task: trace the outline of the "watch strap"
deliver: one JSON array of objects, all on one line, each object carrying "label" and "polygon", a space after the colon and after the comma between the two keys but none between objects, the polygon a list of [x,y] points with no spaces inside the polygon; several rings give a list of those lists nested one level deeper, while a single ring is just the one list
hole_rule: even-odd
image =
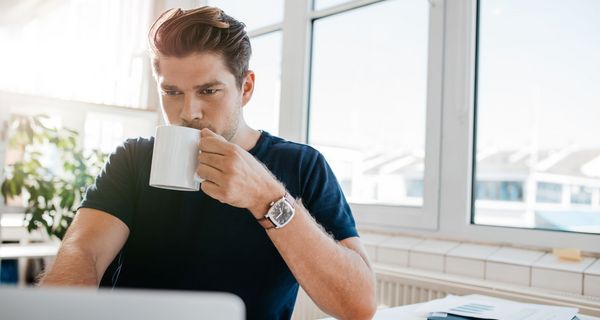
[{"label": "watch strap", "polygon": [[262,219],[257,219],[258,223],[265,229],[267,230],[275,228],[276,226],[270,219],[265,216],[266,217],[260,218]]},{"label": "watch strap", "polygon": [[285,200],[292,206],[293,209],[295,206],[295,200],[293,196],[287,192],[286,192],[284,196]]}]

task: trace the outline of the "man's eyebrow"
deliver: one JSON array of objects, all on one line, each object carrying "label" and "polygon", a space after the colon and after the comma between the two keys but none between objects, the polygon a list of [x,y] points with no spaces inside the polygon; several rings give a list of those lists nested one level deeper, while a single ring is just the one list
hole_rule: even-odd
[{"label": "man's eyebrow", "polygon": [[[194,86],[193,89],[198,90],[206,89],[211,87],[220,85],[224,85],[224,83],[218,80],[214,80],[216,81],[211,81],[207,83],[200,85]],[[165,90],[179,90],[177,86],[168,84],[161,84],[160,87]]]},{"label": "man's eyebrow", "polygon": [[165,90],[176,90],[178,89],[177,86],[173,85],[165,84],[161,84],[160,87]]},{"label": "man's eyebrow", "polygon": [[194,89],[198,90],[205,89],[215,86],[222,85],[224,85],[224,83],[218,80],[216,80],[200,85],[194,86]]}]

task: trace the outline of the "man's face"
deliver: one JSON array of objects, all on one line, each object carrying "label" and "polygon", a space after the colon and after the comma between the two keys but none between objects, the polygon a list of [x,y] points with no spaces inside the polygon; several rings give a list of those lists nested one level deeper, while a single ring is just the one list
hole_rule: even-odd
[{"label": "man's face", "polygon": [[241,109],[251,97],[254,77],[251,73],[247,75],[241,90],[237,84],[234,76],[225,65],[223,58],[219,55],[209,52],[193,54],[183,58],[169,57],[158,57],[158,63],[157,82],[159,89],[163,114],[167,123],[171,125],[180,125],[199,129],[207,128],[230,141],[235,137],[240,124],[243,120]]}]

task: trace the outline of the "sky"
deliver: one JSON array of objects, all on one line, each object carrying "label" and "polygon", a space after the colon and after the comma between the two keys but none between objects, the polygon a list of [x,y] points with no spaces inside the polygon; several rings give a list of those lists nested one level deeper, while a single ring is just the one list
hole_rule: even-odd
[{"label": "sky", "polygon": [[582,148],[600,148],[600,127],[597,122],[600,117],[600,37],[600,1],[590,0],[563,1],[557,0],[482,0],[481,12],[478,113],[479,112],[479,132],[482,143],[486,145],[494,144],[504,148],[516,148],[528,142],[537,140],[540,148],[560,148],[573,143]]}]

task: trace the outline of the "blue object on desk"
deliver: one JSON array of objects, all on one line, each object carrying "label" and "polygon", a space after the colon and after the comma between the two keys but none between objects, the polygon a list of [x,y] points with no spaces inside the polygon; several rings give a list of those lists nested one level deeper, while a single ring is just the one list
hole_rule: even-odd
[{"label": "blue object on desk", "polygon": [[3,259],[0,263],[1,263],[0,270],[0,284],[5,284],[16,285],[18,282],[18,259]]}]

